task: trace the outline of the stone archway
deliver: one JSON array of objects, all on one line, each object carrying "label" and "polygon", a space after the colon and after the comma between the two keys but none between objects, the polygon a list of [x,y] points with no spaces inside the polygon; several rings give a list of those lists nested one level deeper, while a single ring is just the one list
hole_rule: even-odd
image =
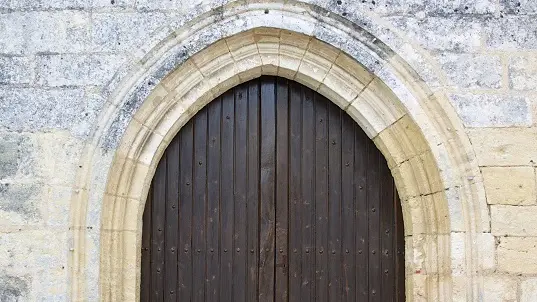
[{"label": "stone archway", "polygon": [[[206,29],[224,25],[218,23],[194,29],[181,35],[175,33],[161,53],[157,52],[143,61],[150,68],[132,76],[142,80],[124,83],[125,89],[118,89],[108,109],[103,114],[102,132],[88,148],[84,159],[89,170],[80,173],[79,193],[74,197],[78,205],[73,210],[75,252],[72,258],[74,279],[72,293],[75,298],[83,298],[85,279],[99,278],[101,300],[134,300],[138,298],[141,217],[148,188],[157,164],[169,141],[196,112],[216,96],[233,86],[264,74],[289,78],[320,92],[346,111],[369,135],[387,159],[401,196],[405,222],[407,253],[407,296],[409,300],[449,301],[455,298],[476,299],[480,291],[479,275],[481,271],[479,257],[473,247],[487,227],[484,196],[476,167],[461,125],[443,94],[431,92],[406,63],[398,56],[384,47],[365,47],[359,37],[352,36],[346,24],[326,22],[326,27],[341,37],[362,46],[361,53],[350,55],[348,50],[337,48],[283,24],[281,29],[259,27],[267,10],[251,7],[241,12],[249,28],[240,33],[223,37],[203,50],[195,49],[192,56],[181,42],[191,38],[200,39]],[[97,213],[101,215],[100,240],[88,241],[84,227],[90,215],[85,206],[93,199],[99,200],[99,189],[106,192]],[[85,251],[89,248],[100,250],[100,270],[97,277],[85,273]],[[92,178],[107,159],[111,161],[109,170],[104,171],[109,180]],[[308,24],[308,20],[302,15],[282,10],[295,19],[292,26]],[[236,18],[224,19],[218,22],[236,22]],[[361,57],[366,66],[359,64],[356,57]],[[95,188],[99,183],[107,187]]]}]

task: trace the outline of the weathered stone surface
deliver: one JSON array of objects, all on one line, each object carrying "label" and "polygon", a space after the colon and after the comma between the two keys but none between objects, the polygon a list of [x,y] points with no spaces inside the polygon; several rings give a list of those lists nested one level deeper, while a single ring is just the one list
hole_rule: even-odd
[{"label": "weathered stone surface", "polygon": [[4,181],[9,180],[25,178],[33,178],[41,172],[36,170],[37,165],[36,161],[39,161],[35,153],[38,149],[38,145],[34,138],[28,135],[13,133],[0,133],[0,181]]},{"label": "weathered stone surface", "polygon": [[484,284],[483,301],[490,302],[497,302],[514,301],[517,297],[517,289],[518,283],[516,278],[510,276],[500,275],[492,275],[484,277]]},{"label": "weathered stone surface", "polygon": [[485,188],[487,195],[487,202],[490,204],[498,204],[521,205],[535,204],[536,200],[535,179],[535,172],[533,167],[483,167],[481,169],[483,176]]},{"label": "weathered stone surface", "polygon": [[436,57],[446,73],[449,79],[456,87],[463,88],[492,88],[496,89],[501,87],[502,71],[501,58],[497,55],[488,55],[456,53],[443,53]]},{"label": "weathered stone surface", "polygon": [[456,16],[448,17],[429,17],[422,20],[414,17],[393,17],[387,18],[393,23],[395,27],[403,31],[410,38],[417,40],[425,49],[436,50],[466,51],[475,50],[481,45],[481,34],[482,26],[480,22],[470,17]]},{"label": "weathered stone surface", "polygon": [[522,281],[520,286],[521,290],[520,302],[532,302],[537,301],[537,278],[530,278],[532,279],[527,279],[523,281]]},{"label": "weathered stone surface", "polygon": [[497,249],[498,271],[517,274],[537,274],[537,259],[535,256],[537,253],[537,237],[499,237],[500,242]]},{"label": "weathered stone surface", "polygon": [[127,51],[134,52],[136,48],[141,46],[157,28],[161,27],[169,21],[167,14],[156,12],[149,13],[122,13],[118,14],[108,13],[103,13],[93,14],[92,37],[92,51]]},{"label": "weathered stone surface", "polygon": [[89,13],[78,11],[58,11],[56,12],[32,12],[5,14],[0,14],[0,32],[5,33],[0,36],[0,53],[11,54],[17,54],[41,52],[77,52],[84,51],[88,43],[90,22]]},{"label": "weathered stone surface", "polygon": [[[32,301],[68,301],[67,283],[68,269],[67,257],[69,250],[66,231],[59,231],[43,228],[38,230],[26,230],[7,233],[0,233],[0,268],[0,291],[5,288],[16,296],[20,296],[19,300]],[[2,282],[7,279],[6,283]]]},{"label": "weathered stone surface", "polygon": [[0,56],[0,84],[26,84],[30,83],[33,79],[34,75],[34,68],[33,63],[31,59],[27,57]]},{"label": "weathered stone surface", "polygon": [[477,159],[480,166],[525,166],[532,165],[537,162],[537,131],[531,128],[482,128],[480,129],[471,129],[467,130],[469,135],[470,140],[476,153]]},{"label": "weathered stone surface", "polygon": [[5,272],[0,272],[0,298],[2,298],[2,301],[24,301],[30,299],[31,281],[30,277],[27,275],[19,276],[6,274]]},{"label": "weathered stone surface", "polygon": [[537,29],[537,23],[535,20],[534,16],[517,16],[509,15],[502,18],[493,19],[486,22],[486,45],[491,48],[506,50],[519,50],[523,49],[532,50],[537,49],[537,35],[534,34]]},{"label": "weathered stone surface", "polygon": [[0,127],[13,131],[36,131],[56,129],[63,130],[68,130],[78,136],[86,136],[89,132],[87,123],[91,124],[95,116],[93,103],[87,102],[83,89],[55,89],[51,90],[27,88],[21,89],[10,89],[0,90]]},{"label": "weathered stone surface", "polygon": [[529,126],[532,124],[531,103],[527,98],[523,97],[496,95],[453,94],[449,97],[466,127],[501,127],[524,126]]},{"label": "weathered stone surface", "polygon": [[118,68],[125,60],[124,55],[86,55],[64,54],[62,55],[46,55],[38,56],[37,69],[38,67],[37,78],[38,84],[48,86],[64,86],[103,85],[108,83]]},{"label": "weathered stone surface", "polygon": [[525,91],[533,91],[537,90],[537,63],[534,56],[528,55],[522,56],[514,56],[510,58],[509,65],[509,84],[511,89]]},{"label": "weathered stone surface", "polygon": [[11,1],[10,9],[15,10],[36,10],[59,9],[81,9],[88,8],[90,1],[78,0],[18,0],[14,1]]},{"label": "weathered stone surface", "polygon": [[525,206],[491,205],[491,225],[492,233],[497,236],[503,236],[507,235],[514,236],[537,236],[537,206]]},{"label": "weathered stone surface", "polygon": [[3,184],[0,184],[0,226],[27,225],[37,225],[43,223],[43,216],[44,203],[48,196],[48,192],[42,184],[16,184],[7,183]]},{"label": "weathered stone surface", "polygon": [[522,15],[529,14],[533,14],[537,13],[537,2],[530,0],[500,0],[500,6],[501,12],[505,14]]}]

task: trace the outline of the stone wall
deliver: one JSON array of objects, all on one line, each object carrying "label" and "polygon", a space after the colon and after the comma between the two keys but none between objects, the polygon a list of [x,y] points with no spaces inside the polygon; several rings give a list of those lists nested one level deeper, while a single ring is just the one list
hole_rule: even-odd
[{"label": "stone wall", "polygon": [[[536,192],[537,140],[536,114],[537,76],[537,2],[526,0],[431,1],[426,0],[292,1],[266,3],[262,1],[106,0],[78,1],[50,0],[0,0],[0,300],[38,301],[99,300],[99,283],[115,276],[101,276],[101,237],[113,228],[103,227],[108,212],[101,212],[104,195],[90,192],[103,192],[120,141],[129,139],[124,132],[143,102],[166,74],[153,73],[154,77],[137,88],[133,104],[122,107],[111,99],[135,86],[128,80],[137,66],[158,65],[158,50],[170,35],[179,39],[183,29],[208,17],[223,18],[236,7],[254,7],[268,14],[288,6],[298,7],[306,15],[310,14],[319,20],[309,34],[347,52],[358,46],[335,40],[323,31],[322,15],[371,35],[371,44],[380,45],[409,65],[430,93],[445,95],[457,116],[447,117],[463,127],[459,136],[469,139],[470,149],[465,156],[478,168],[478,174],[465,177],[485,193],[486,200],[484,226],[470,226],[466,217],[479,214],[451,208],[444,211],[450,222],[449,262],[453,277],[444,286],[454,293],[446,296],[458,301],[537,301],[537,196]],[[223,26],[215,36],[198,36],[171,61],[170,71],[207,46],[214,37],[226,38],[228,29]],[[457,271],[473,276],[466,268],[471,250],[476,250],[479,272],[474,290],[457,291]],[[284,27],[286,15],[278,15],[279,20],[260,20],[259,26]],[[373,74],[379,74],[375,62],[352,55]],[[97,147],[92,173],[87,173],[86,157]],[[416,280],[409,298],[419,301],[422,293]],[[462,167],[442,166],[440,156],[435,153],[442,175]],[[466,198],[453,195],[455,187],[445,187],[447,201]],[[100,179],[89,183],[102,185],[92,188],[81,185],[83,177]],[[434,138],[425,126],[419,126],[430,146]],[[123,113],[112,119],[106,116],[116,106]],[[470,228],[480,235],[468,240],[465,234]],[[256,28],[255,20],[245,26],[238,17],[237,25]],[[100,139],[101,129],[116,129]],[[419,120],[419,114],[409,109],[410,116]],[[76,243],[81,233],[85,239],[83,244]],[[413,256],[418,260],[420,251],[413,251]],[[434,295],[422,298],[434,302]]]}]

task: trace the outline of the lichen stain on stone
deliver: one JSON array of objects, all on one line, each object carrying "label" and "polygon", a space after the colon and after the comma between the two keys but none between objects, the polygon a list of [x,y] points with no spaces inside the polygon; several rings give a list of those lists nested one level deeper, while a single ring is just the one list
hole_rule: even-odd
[{"label": "lichen stain on stone", "polygon": [[0,184],[0,209],[1,211],[18,213],[28,219],[40,218],[40,214],[35,202],[35,196],[39,194],[39,186],[34,184],[13,185],[7,184]]},{"label": "lichen stain on stone", "polygon": [[19,301],[25,300],[28,298],[29,278],[28,276],[21,277],[9,275],[5,273],[0,273],[0,300],[4,302]]}]

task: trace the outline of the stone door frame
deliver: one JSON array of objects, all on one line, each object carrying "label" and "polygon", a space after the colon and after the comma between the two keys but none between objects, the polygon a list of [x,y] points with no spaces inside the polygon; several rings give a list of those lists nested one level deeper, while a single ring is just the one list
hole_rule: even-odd
[{"label": "stone door frame", "polygon": [[[141,223],[145,199],[157,164],[169,142],[196,112],[221,93],[238,84],[263,75],[275,75],[294,80],[321,93],[348,113],[366,132],[386,158],[400,194],[403,210],[406,246],[406,288],[408,301],[426,301],[477,300],[482,293],[483,260],[477,248],[479,243],[490,235],[485,195],[475,156],[461,122],[446,97],[441,80],[426,79],[424,70],[415,70],[416,60],[421,59],[420,50],[402,41],[394,32],[382,27],[363,28],[325,12],[318,7],[310,7],[292,2],[278,3],[272,2],[224,6],[217,15],[204,16],[175,28],[166,27],[122,69],[102,95],[108,99],[92,139],[88,142],[81,160],[71,211],[72,250],[71,259],[71,300],[86,300],[93,295],[103,301],[139,300]],[[388,41],[401,47],[394,50],[380,40]],[[398,53],[407,54],[414,64],[405,61]],[[364,25],[379,23],[375,20],[364,20]]]}]

